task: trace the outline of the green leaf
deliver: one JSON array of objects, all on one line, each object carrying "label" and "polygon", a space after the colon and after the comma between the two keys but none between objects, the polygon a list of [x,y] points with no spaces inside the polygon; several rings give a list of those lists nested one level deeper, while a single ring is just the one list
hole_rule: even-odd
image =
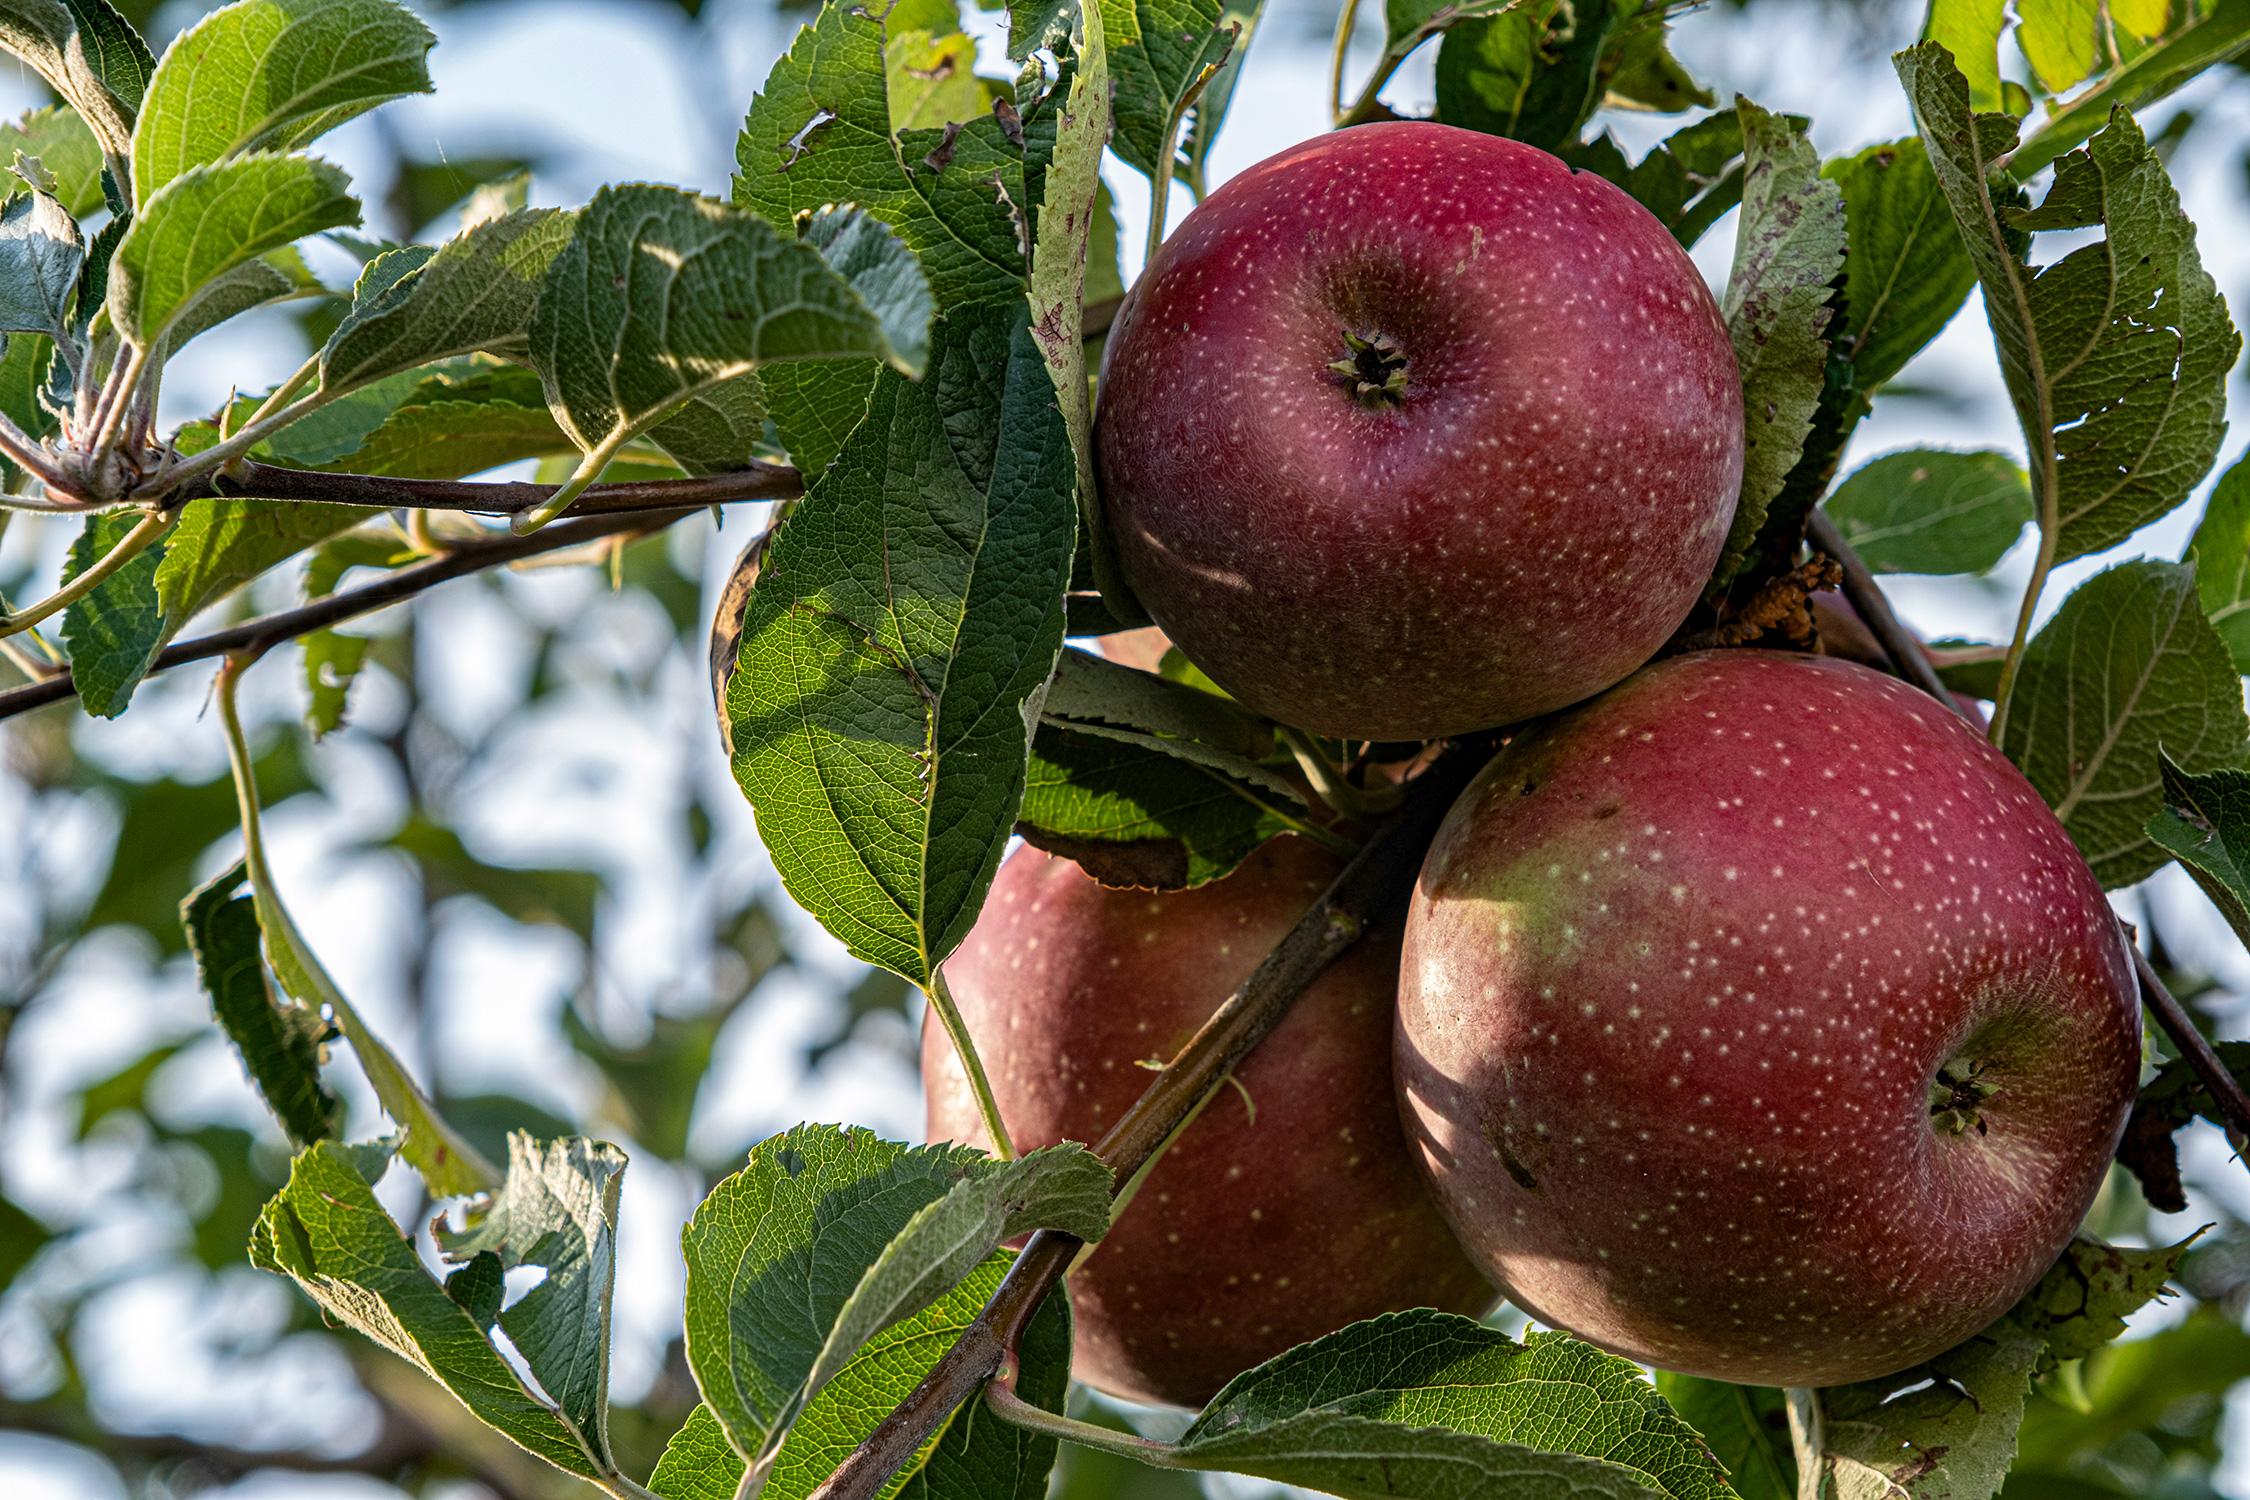
[{"label": "green leaf", "polygon": [[291,1277],[333,1320],[356,1329],[422,1369],[479,1419],[539,1458],[567,1472],[595,1479],[618,1478],[613,1463],[594,1437],[573,1427],[561,1412],[525,1388],[489,1340],[485,1323],[426,1270],[418,1254],[375,1197],[361,1154],[333,1142],[322,1142],[301,1153],[293,1163],[288,1184],[266,1207],[252,1236],[249,1258],[259,1268]]},{"label": "green leaf", "polygon": [[[164,640],[164,619],[154,582],[167,543],[159,540],[69,608],[60,633],[71,660],[73,682],[86,713],[110,719],[123,711]],[[62,580],[69,582],[109,553],[141,519],[138,512],[123,510],[92,515],[67,554]]]},{"label": "green leaf", "polygon": [[2053,1360],[2084,1357],[2123,1330],[2125,1316],[2157,1296],[2187,1246],[2150,1250],[2122,1249],[2081,1238],[2012,1312],[1974,1338],[1929,1362],[1883,1379],[1819,1391],[1824,1439],[1819,1478],[1842,1500],[1883,1500],[1903,1493],[1913,1500],[1986,1500],[1998,1492],[2011,1464],[2032,1375]]},{"label": "green leaf", "polygon": [[1065,651],[1041,709],[1043,721],[1085,736],[1116,740],[1180,758],[1256,789],[1269,805],[1304,805],[1303,795],[1291,780],[1258,762],[1272,747],[1270,727],[1217,694],[1111,662],[1105,658],[1072,648]]},{"label": "green leaf", "polygon": [[266,971],[253,900],[243,891],[247,873],[239,862],[195,891],[181,907],[182,922],[197,970],[221,1029],[235,1048],[251,1080],[291,1143],[300,1148],[341,1133],[343,1104],[321,1081],[322,1046],[329,1029],[316,1013],[299,1006],[284,1006],[274,993]]},{"label": "green leaf", "polygon": [[[1012,1261],[1012,1253],[1001,1250],[934,1304],[882,1333],[810,1401],[777,1454],[760,1493],[769,1500],[795,1500],[809,1494],[913,1387],[981,1311]],[[1057,1445],[1016,1427],[968,1411],[946,1425],[933,1445],[914,1457],[879,1493],[916,1500],[1042,1500]],[[663,1500],[734,1500],[745,1467],[709,1406],[699,1404],[668,1444],[649,1486]],[[1051,1295],[1034,1315],[1018,1344],[1017,1395],[1059,1413],[1067,1391],[1070,1344],[1067,1300]]]},{"label": "green leaf", "polygon": [[164,338],[158,357],[167,362],[190,340],[251,309],[279,301],[324,296],[328,290],[314,277],[295,248],[284,248],[242,263],[202,286],[181,309]]},{"label": "green leaf", "polygon": [[1424,1309],[1373,1318],[1287,1352],[1228,1384],[1184,1433],[1176,1452],[1190,1467],[1245,1473],[1350,1497],[1454,1497],[1506,1493],[1615,1497],[1619,1500],[1718,1500],[1731,1494],[1711,1453],[1631,1363],[1557,1333],[1533,1333],[1521,1344],[1471,1319]]},{"label": "green leaf", "polygon": [[1742,217],[1723,308],[1743,374],[1746,427],[1743,490],[1715,578],[1724,583],[1739,569],[1772,504],[1803,453],[1827,379],[1831,287],[1845,264],[1845,222],[1841,192],[1823,177],[1803,124],[1738,100],[1745,146]]},{"label": "green leaf", "polygon": [[1436,31],[1444,30],[1436,65],[1437,118],[1446,123],[1517,139],[1550,151],[1576,140],[1579,127],[1599,101],[1598,72],[1603,56],[1610,7],[1607,0],[1530,0],[1526,3],[1439,5],[1427,0],[1391,0],[1386,7],[1387,51],[1400,57]]},{"label": "green leaf", "polygon": [[1798,1488],[1780,1391],[1658,1370],[1653,1373],[1653,1383],[1678,1415],[1703,1438],[1728,1473],[1733,1492],[1743,1500],[1795,1500]]},{"label": "green leaf", "polygon": [[42,191],[12,193],[0,207],[0,331],[66,336],[85,250],[76,221],[56,198]]},{"label": "green leaf", "polygon": [[2034,517],[2027,477],[2012,459],[1997,453],[1915,449],[1883,455],[1858,468],[1840,484],[1825,505],[1846,540],[1876,572],[1953,574],[1986,572],[2013,545]]},{"label": "green leaf", "polygon": [[582,213],[574,235],[555,257],[541,289],[532,325],[531,361],[543,376],[557,420],[587,454],[607,456],[699,394],[776,360],[878,357],[907,374],[920,374],[929,305],[905,250],[877,225],[851,229],[852,220],[833,220],[827,233],[840,261],[832,266],[815,242],[787,239],[759,218],[674,188],[604,187]]},{"label": "green leaf", "polygon": [[1057,1227],[1097,1240],[1107,1227],[1109,1172],[1082,1147],[1060,1147],[1003,1164],[966,1147],[908,1147],[881,1140],[862,1130],[807,1125],[759,1144],[743,1169],[721,1183],[701,1204],[682,1235],[687,1268],[686,1349],[700,1389],[739,1452],[755,1458],[773,1451],[805,1404],[871,1335],[931,1303],[975,1269],[1002,1240],[1038,1227]]},{"label": "green leaf", "polygon": [[237,266],[312,233],[358,222],[360,205],[348,192],[348,179],[340,169],[312,158],[253,155],[190,170],[147,200],[120,240],[109,272],[107,306],[119,334],[144,349],[156,347],[199,291]]},{"label": "green leaf", "polygon": [[759,377],[781,444],[797,467],[808,476],[817,476],[834,461],[847,439],[865,417],[881,368],[873,359],[783,363],[760,371]]},{"label": "green leaf", "polygon": [[[1187,181],[1197,186],[1199,197],[1208,181],[1210,157],[1222,128],[1253,37],[1261,17],[1263,0],[1224,0],[1217,25],[1233,32],[1233,43],[1225,59],[1205,85],[1190,114],[1184,148]],[[1088,295],[1122,295],[1122,287]]]},{"label": "green leaf", "polygon": [[2192,567],[2141,560],[2115,566],[2081,585],[2033,639],[2025,652],[2001,746],[2047,799],[2105,886],[2116,887],[2142,879],[2163,864],[2164,854],[2147,838],[2146,827],[2161,805],[2160,750],[2189,772],[2206,772],[2240,763],[2249,734],[2241,683],[2224,645],[2201,611]]},{"label": "green leaf", "polygon": [[[807,1500],[888,1412],[904,1400],[981,1313],[1014,1260],[1012,1251],[994,1252],[940,1299],[879,1333],[811,1399],[774,1458],[761,1500]],[[936,1439],[890,1480],[879,1494],[915,1500],[1043,1500],[1056,1451],[1056,1441],[994,1419],[973,1407],[957,1414]],[[1067,1391],[1070,1342],[1067,1298],[1057,1292],[1046,1297],[1018,1344],[1017,1394],[1051,1411],[1061,1411]]]},{"label": "green leaf", "polygon": [[1104,724],[1177,739],[1193,740],[1237,756],[1260,756],[1272,749],[1271,727],[1230,700],[1071,646],[1062,653],[1042,707],[1044,716],[1073,724]]},{"label": "green leaf", "polygon": [[155,64],[139,33],[105,0],[0,0],[0,48],[13,53],[38,72],[85,122],[107,155],[121,163],[129,156],[134,122]]},{"label": "green leaf", "polygon": [[[1125,5],[1116,4],[1112,15],[1082,9],[1069,46],[1075,61],[1043,184],[1029,290],[1032,330],[1049,373],[1075,458],[1075,491],[1081,526],[1104,597],[1122,610],[1132,607],[1101,507],[1094,469],[1089,377],[1083,333],[1087,265],[1098,209],[1107,200],[1099,171],[1112,122],[1108,32],[1124,23]],[[1139,37],[1134,66],[1162,68],[1161,58],[1173,56],[1172,36],[1184,50],[1194,42],[1193,33],[1162,29],[1165,18],[1151,14],[1160,31]],[[1148,79],[1133,84],[1121,73],[1115,94],[1119,105]],[[1122,135],[1127,117],[1118,113],[1115,124]],[[1142,169],[1154,171],[1154,154]],[[1200,90],[1204,76],[1199,74],[1192,87]]]},{"label": "green leaf", "polygon": [[163,617],[162,636],[168,640],[205,608],[303,550],[347,530],[379,512],[379,508],[294,502],[211,498],[188,503],[168,540],[154,579],[157,603]]},{"label": "green leaf", "polygon": [[1638,164],[1628,162],[1614,136],[1607,132],[1587,145],[1565,148],[1564,158],[1617,184],[1658,217],[1684,246],[1693,246],[1722,215],[1739,205],[1743,188],[1742,119],[1738,112],[1725,109],[1684,127],[1650,149]]},{"label": "green leaf", "polygon": [[759,830],[790,893],[856,954],[922,986],[968,930],[1003,849],[1021,797],[1032,718],[1063,641],[1063,595],[1074,549],[1076,460],[1023,304],[944,320],[927,380],[917,385],[886,373],[862,422],[833,466],[816,480],[766,555],[725,697],[735,778],[758,813]]},{"label": "green leaf", "polygon": [[132,139],[135,203],[145,212],[159,191],[192,170],[255,152],[292,150],[382,102],[431,89],[425,58],[436,38],[420,20],[390,0],[239,0],[207,15],[175,39],[156,69]]},{"label": "green leaf", "polygon": [[69,213],[83,218],[105,205],[101,178],[104,166],[101,148],[83,119],[73,110],[63,105],[29,111],[14,123],[0,126],[0,159],[12,160],[16,153],[36,159],[56,178],[55,194]]},{"label": "green leaf", "polygon": [[1292,826],[1294,808],[1270,793],[1147,744],[1072,732],[1049,723],[1035,741],[1016,831],[1033,846],[1074,859],[1103,884],[1161,889],[1192,888],[1228,874],[1261,843]]},{"label": "green leaf", "polygon": [[2200,596],[2206,613],[2226,643],[2238,671],[2250,672],[2250,458],[2239,460],[2219,479],[2190,544],[2188,558],[2195,566]]},{"label": "green leaf", "polygon": [[499,1191],[469,1209],[463,1228],[437,1231],[443,1255],[454,1262],[492,1254],[503,1271],[534,1265],[546,1273],[540,1283],[498,1314],[499,1324],[561,1416],[597,1456],[607,1457],[610,1320],[616,1273],[616,1215],[626,1155],[614,1146],[577,1137],[542,1143],[519,1131],[510,1134],[507,1172]]},{"label": "green leaf", "polygon": [[1844,199],[1847,244],[1844,310],[1833,331],[1834,346],[1851,362],[1858,390],[1872,390],[1895,376],[1951,321],[1977,280],[1921,139],[1912,136],[1827,162],[1822,175],[1838,184]]},{"label": "green leaf", "polygon": [[661,1500],[734,1500],[744,1469],[743,1459],[733,1449],[716,1416],[707,1405],[697,1403],[682,1426],[670,1438],[647,1486]]},{"label": "green leaf", "polygon": [[942,129],[902,129],[887,84],[885,22],[867,7],[828,3],[770,72],[750,108],[738,142],[733,201],[781,227],[829,204],[854,203],[892,227],[917,255],[941,310],[965,302],[1014,299],[1022,294],[1028,258],[1023,124],[1012,109]]},{"label": "green leaf", "polygon": [[2228,766],[2199,775],[2187,773],[2167,754],[2159,752],[2162,801],[2146,831],[2161,849],[2176,858],[2209,897],[2246,944],[2250,944],[2250,771]]},{"label": "green leaf", "polygon": [[[1114,80],[1115,148],[1119,158],[1153,180],[1168,183],[1178,167],[1183,124],[1233,50],[1237,34],[1228,26],[1221,0],[1098,0],[1101,39]],[[1080,85],[1084,80],[1086,56],[1080,53]]]},{"label": "green leaf", "polygon": [[2006,0],[1931,0],[1922,36],[1954,58],[1968,88],[1974,110],[1990,112],[2011,108],[2010,86],[2004,85],[1999,66],[1999,41],[2007,23]]},{"label": "green leaf", "polygon": [[[2118,113],[2088,147],[2059,161],[2053,186],[2037,211],[1996,203],[1987,179],[2016,138],[2013,120],[1971,114],[1967,85],[1941,49],[1923,43],[1894,59],[1981,283],[2007,386],[2029,446],[2031,476],[2042,528],[2058,561],[2104,550],[2180,503],[2213,462],[2224,428],[2224,380],[2241,347],[2161,163],[2130,118]],[[2019,257],[2020,232],[2103,227],[2106,236],[2033,273]]]},{"label": "green leaf", "polygon": [[1700,83],[1670,50],[1667,33],[1672,0],[1647,0],[1636,7],[1627,5],[1617,24],[1617,31],[1604,62],[1605,82],[1603,104],[1615,108],[1675,113],[1698,107],[1707,108],[1717,102],[1715,92]]},{"label": "green leaf", "polygon": [[850,287],[876,319],[891,352],[882,356],[909,376],[918,374],[928,361],[930,328],[935,309],[928,283],[913,253],[895,233],[879,219],[851,206],[830,206],[815,213],[800,224],[800,240],[816,248],[831,270]]},{"label": "green leaf", "polygon": [[[2094,134],[2117,108],[2136,112],[2165,97],[2214,66],[2240,58],[2250,46],[2250,0],[2203,0],[2181,7],[2182,24],[2149,46],[2133,51],[2124,63],[2105,71],[2095,85],[2075,92],[2068,100],[2050,100],[2048,116],[2008,158],[2008,171],[2021,182]],[[2115,17],[2123,7],[2111,0],[2110,13]]]},{"label": "green leaf", "polygon": [[544,404],[521,405],[496,394],[485,400],[441,400],[403,405],[394,410],[353,450],[320,466],[338,471],[416,479],[459,479],[521,460],[576,453]]},{"label": "green leaf", "polygon": [[323,629],[309,634],[301,639],[301,656],[308,697],[305,724],[315,741],[343,727],[351,688],[364,665],[369,648],[374,644],[371,638]]},{"label": "green leaf", "polygon": [[961,32],[958,10],[949,0],[936,0],[926,30],[914,24],[921,19],[899,11],[886,17],[885,73],[896,129],[936,128],[973,118],[987,111],[999,94],[992,82],[976,75],[976,41]]},{"label": "green leaf", "polygon": [[525,209],[474,225],[434,250],[417,246],[392,251],[367,264],[354,293],[353,305],[320,351],[323,390],[353,389],[395,372],[478,351],[514,356],[526,356],[540,287],[553,261],[570,238],[577,216],[552,209]]},{"label": "green leaf", "polygon": [[2019,25],[2016,38],[2044,90],[2050,95],[2060,93],[2086,78],[2094,67],[2103,23],[2097,0],[2018,0]]}]

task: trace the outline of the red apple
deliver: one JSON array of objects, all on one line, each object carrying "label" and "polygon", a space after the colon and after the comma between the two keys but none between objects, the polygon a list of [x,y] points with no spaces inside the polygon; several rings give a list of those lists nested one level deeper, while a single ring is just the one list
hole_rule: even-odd
[{"label": "red apple", "polygon": [[1419,740],[1521,720],[1589,697],[1645,663],[1684,619],[1712,570],[1737,502],[1744,436],[1739,372],[1724,323],[1696,269],[1662,224],[1620,189],[1532,147],[1460,128],[1410,121],[1339,131],[1285,151],[1227,183],[1184,219],[1137,284],[1108,343],[1096,431],[1100,476],[1129,583],[1183,653],[1244,704],[1290,724],[1352,738]]},{"label": "red apple", "polygon": [[1904,684],[1849,663],[1797,654],[1732,649],[1673,658],[1509,744],[1454,807],[1428,855],[1407,924],[1396,1058],[1402,1111],[1438,1200],[1469,1250],[1531,1315],[1648,1364],[1738,1381],[1807,1387],[1873,1378],[1908,1367],[1969,1337],[2016,1301],[2070,1240],[2104,1176],[2136,1089],[2141,1027],[2130,955],[2097,881],[2030,784],[1961,719]]},{"label": "red apple", "polygon": [[[1399,945],[1396,932],[1370,934],[1321,976],[1156,1164],[1103,1243],[1068,1282],[1076,1323],[1074,1374],[1099,1389],[1133,1400],[1199,1406],[1235,1375],[1296,1344],[1381,1313],[1425,1304],[1475,1314],[1493,1298],[1432,1204],[1404,1144],[1392,1088],[1390,1050]],[[1171,1059],[1335,877],[1337,862],[1312,843],[1286,836],[1260,848],[1230,877],[1196,889],[1158,894],[1101,887],[1068,861],[1025,847],[1002,865],[979,923],[944,968],[1017,1147],[1026,1150],[1068,1139],[1096,1143],[1153,1079],[1146,1065]],[[943,1027],[925,1024],[922,1055],[930,1137],[987,1144],[963,1072]]]}]

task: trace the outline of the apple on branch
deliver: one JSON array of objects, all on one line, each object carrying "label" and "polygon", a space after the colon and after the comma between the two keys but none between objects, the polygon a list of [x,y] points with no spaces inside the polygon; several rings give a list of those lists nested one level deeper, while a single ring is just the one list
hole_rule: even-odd
[{"label": "apple on branch", "polygon": [[[1076,1328],[1074,1375],[1097,1388],[1132,1400],[1200,1406],[1233,1376],[1295,1345],[1384,1312],[1426,1305],[1476,1315],[1491,1305],[1493,1292],[1456,1243],[1420,1180],[1400,1128],[1389,1062],[1400,944],[1396,930],[1371,932],[1321,975],[1150,1170],[1102,1243],[1068,1281]],[[1162,893],[1102,887],[1069,860],[1024,847],[1003,864],[978,924],[943,969],[1017,1146],[1027,1150],[1071,1139],[1096,1144],[1171,1059],[1336,877],[1338,862],[1310,842],[1286,835],[1261,846],[1231,876],[1195,889]],[[930,1139],[987,1144],[963,1070],[944,1028],[926,1021],[921,1047]]]},{"label": "apple on branch", "polygon": [[1225,184],[1180,224],[1133,289],[1107,346],[1095,436],[1100,478],[1128,580],[1155,621],[1194,663],[1249,708],[1321,734],[1380,740],[1423,740],[1519,721],[1589,697],[1641,666],[1680,625],[1701,592],[1727,535],[1740,484],[1744,437],[1740,376],[1726,327],[1696,268],[1662,223],[1615,185],[1517,142],[1432,123],[1381,123],[1328,135],[1283,152]]},{"label": "apple on branch", "polygon": [[1879,1377],[1933,1356],[1990,1324],[2051,1266],[2094,1200],[2133,1101],[2141,1058],[2133,962],[2098,882],[2028,781],[1958,716],[1905,684],[1840,660],[1740,648],[1676,657],[1509,743],[1456,804],[1427,856],[1407,926],[1396,1055],[1401,1107],[1433,1190],[1465,1244],[1517,1304],[1539,1319],[1648,1364],[1743,1382],[1814,1387]]}]

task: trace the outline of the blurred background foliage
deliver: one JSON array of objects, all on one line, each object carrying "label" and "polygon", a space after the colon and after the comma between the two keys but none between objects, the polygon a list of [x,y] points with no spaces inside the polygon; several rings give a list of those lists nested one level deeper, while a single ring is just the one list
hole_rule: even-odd
[{"label": "blurred background foliage", "polygon": [[[702,641],[726,561],[763,518],[730,514],[573,567],[468,582],[362,627],[376,640],[349,727],[315,745],[298,725],[300,685],[271,669],[250,685],[277,861],[315,941],[461,1126],[496,1158],[506,1129],[610,1136],[629,1149],[614,1423],[626,1468],[643,1473],[695,1399],[678,1343],[678,1224],[751,1142],[793,1120],[850,1118],[914,1138],[917,1000],[893,977],[861,969],[787,905],[761,856],[712,731]],[[233,855],[234,802],[200,674],[175,673],[119,724],[46,709],[0,728],[0,1494],[18,1497],[220,1494],[557,1496],[582,1492],[468,1420],[442,1393],[243,1261],[252,1215],[283,1180],[286,1152],[203,1013],[177,919],[181,897]],[[576,201],[602,181],[649,174],[716,190],[754,84],[811,6],[799,0],[423,0],[438,34],[439,98],[377,112],[337,138],[368,199],[371,235],[436,236],[477,185],[529,171],[537,202]],[[2182,1138],[2190,1212],[2156,1218],[2119,1173],[2093,1227],[2128,1241],[2212,1225],[2185,1265],[2182,1298],[2144,1317],[2135,1336],[2047,1379],[2026,1423],[2009,1500],[2250,1495],[2250,1407],[2229,1394],[2250,1379],[2250,1197],[2216,1132],[2201,1126]],[[1728,0],[1685,18],[1680,51],[1716,85],[1817,114],[1830,153],[1904,128],[1885,58],[1919,23],[1911,0]],[[2250,118],[2238,74],[2200,85],[2155,118],[2225,290],[2244,309]],[[2010,439],[1975,305],[1886,406],[1902,413],[1875,441]],[[2174,987],[2217,1035],[2241,1035],[2248,969],[2211,935],[2183,881],[2157,881],[2140,915],[2169,946]],[[317,308],[250,318],[168,391],[168,419],[195,415],[297,363],[335,313]],[[1195,1479],[1071,1449],[1056,1484],[1062,1500],[1141,1500],[1272,1491],[1250,1480]],[[1244,86],[1314,97],[1332,10],[1275,0]],[[1901,591],[1910,612],[1960,633],[2006,607],[2008,583]],[[1238,106],[1225,165],[1240,167],[1315,126],[1318,114]],[[0,593],[15,589],[63,537],[12,535],[0,552]],[[202,5],[117,0],[158,47]],[[28,72],[4,91],[11,110],[43,102]],[[276,604],[270,585],[233,609]]]}]

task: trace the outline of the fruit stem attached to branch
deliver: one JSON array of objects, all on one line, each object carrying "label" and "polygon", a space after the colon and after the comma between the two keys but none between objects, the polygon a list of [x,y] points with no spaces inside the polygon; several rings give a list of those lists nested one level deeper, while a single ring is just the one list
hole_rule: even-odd
[{"label": "fruit stem attached to branch", "polygon": [[995,1415],[1014,1426],[1158,1468],[1186,1470],[1195,1467],[1180,1460],[1177,1446],[1114,1430],[1046,1410],[1022,1399],[1014,1390],[1011,1378],[996,1377],[985,1387],[985,1403]]},{"label": "fruit stem attached to branch", "polygon": [[[1285,1015],[1300,993],[1374,923],[1394,914],[1411,890],[1426,849],[1446,813],[1496,745],[1481,739],[1451,746],[1410,787],[1398,813],[1378,829],[1323,895],[1269,953],[1249,979],[1218,1009],[1095,1148],[1121,1184],[1129,1183],[1186,1119]],[[1033,1236],[985,1307],[912,1392],[815,1491],[812,1500],[872,1500],[961,1405],[1002,1366],[1030,1318],[1056,1288],[1084,1244],[1074,1236],[1044,1229]]]},{"label": "fruit stem attached to branch", "polygon": [[[1832,520],[1816,508],[1807,529],[1814,546],[1835,556],[1844,569],[1844,591],[1902,676],[1965,719],[1969,717],[1940,680],[1919,639],[1901,625],[1867,565],[1839,535]],[[2212,1099],[2231,1130],[2239,1138],[2250,1139],[2250,1099],[2178,1001],[2172,996],[2127,928],[2122,936],[2133,957],[2143,1001]]]},{"label": "fruit stem attached to branch", "polygon": [[1825,1440],[1823,1411],[1820,1404],[1820,1393],[1814,1389],[1791,1387],[1784,1392],[1787,1423],[1798,1474],[1798,1500],[1822,1500],[1823,1487],[1821,1458]]}]

